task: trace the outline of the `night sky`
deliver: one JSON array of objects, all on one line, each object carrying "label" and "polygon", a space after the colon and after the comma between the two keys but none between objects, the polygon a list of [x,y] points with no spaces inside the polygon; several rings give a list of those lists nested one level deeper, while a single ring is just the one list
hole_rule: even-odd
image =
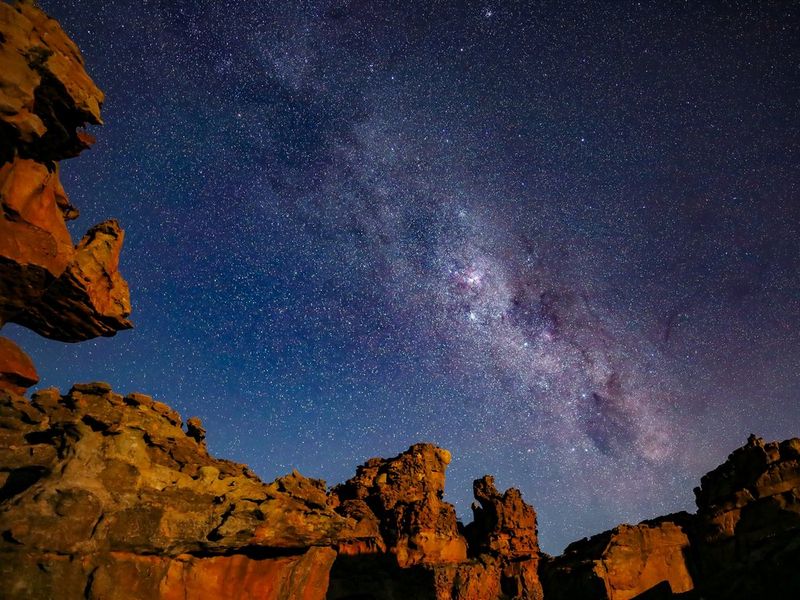
[{"label": "night sky", "polygon": [[31,353],[46,387],[103,379],[122,392],[143,391],[205,421],[212,453],[248,463],[267,481],[292,469],[337,484],[370,456],[392,456],[417,441],[431,441],[453,451],[446,496],[469,521],[472,479],[495,473],[499,487],[518,487],[538,511],[542,548],[558,553],[568,542],[621,523],[693,507],[692,487],[752,432],[774,440],[800,435],[800,3],[588,2],[325,2],[41,0],[83,50],[90,74],[107,95],[97,146],[63,165],[64,185],[82,214],[71,226],[75,240],[93,223],[116,216],[127,231],[121,271],[131,285],[135,330],[74,346],[47,341],[14,326],[3,330]]}]

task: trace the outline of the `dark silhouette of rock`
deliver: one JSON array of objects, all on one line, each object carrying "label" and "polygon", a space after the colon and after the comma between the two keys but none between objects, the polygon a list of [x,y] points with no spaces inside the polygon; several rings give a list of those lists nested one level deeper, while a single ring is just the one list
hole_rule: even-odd
[{"label": "dark silhouette of rock", "polygon": [[692,542],[697,558],[697,567],[706,597],[731,599],[800,597],[800,481],[800,439],[794,438],[779,442],[767,442],[751,434],[746,445],[734,451],[723,464],[703,477],[695,492],[698,509]]}]

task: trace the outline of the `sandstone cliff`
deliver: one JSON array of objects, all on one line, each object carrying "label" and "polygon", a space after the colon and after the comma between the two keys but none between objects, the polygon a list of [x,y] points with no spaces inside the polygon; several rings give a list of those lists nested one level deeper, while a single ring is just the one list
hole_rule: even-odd
[{"label": "sandstone cliff", "polygon": [[[30,3],[1,3],[0,8],[0,327],[9,322],[19,323],[46,337],[71,342],[106,336],[131,327],[129,289],[117,270],[124,234],[116,221],[107,221],[91,228],[76,247],[73,243],[65,222],[77,218],[78,210],[71,204],[59,180],[59,160],[72,157],[90,146],[94,138],[82,130],[82,126],[101,124],[100,111],[104,96],[87,75],[79,50],[58,25]],[[7,339],[0,348],[0,385],[13,379],[12,390],[35,383],[35,371],[20,372],[19,350]]]},{"label": "sandstone cliff", "polygon": [[[469,558],[467,543],[452,506],[442,501],[448,452],[428,444],[418,444],[393,459],[370,459],[349,482],[328,491],[324,483],[293,473],[266,485],[244,466],[209,456],[201,423],[191,418],[184,429],[180,416],[165,405],[139,393],[120,397],[104,383],[76,385],[65,396],[52,389],[38,392],[29,399],[0,389],[0,576],[7,598],[211,598],[310,599],[368,597],[478,600],[492,598],[540,599],[535,514],[515,490],[500,496],[487,477],[475,483],[487,515],[473,534],[474,554]],[[524,546],[508,544],[507,540],[524,540]]]}]

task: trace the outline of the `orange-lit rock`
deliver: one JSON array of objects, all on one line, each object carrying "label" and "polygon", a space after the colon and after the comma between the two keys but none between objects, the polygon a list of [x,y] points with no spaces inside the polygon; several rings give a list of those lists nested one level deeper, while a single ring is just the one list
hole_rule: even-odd
[{"label": "orange-lit rock", "polygon": [[75,156],[89,145],[89,139],[78,130],[85,124],[99,124],[103,95],[85,71],[83,59],[77,47],[63,31],[57,22],[29,2],[17,2],[12,4],[0,3],[0,31],[4,39],[0,47],[0,139],[3,145],[0,162],[8,160],[16,146],[21,156],[47,162]]},{"label": "orange-lit rock", "polygon": [[[179,415],[163,404],[142,395],[119,396],[104,383],[77,385],[64,397],[53,389],[36,393],[31,400],[0,390],[0,579],[18,592],[10,598],[49,597],[32,590],[56,589],[56,582],[42,583],[50,577],[36,565],[50,563],[53,556],[71,557],[67,563],[57,559],[49,571],[82,589],[94,590],[92,598],[182,597],[186,589],[206,598],[226,597],[221,590],[233,588],[244,598],[323,598],[337,537],[350,523],[327,507],[325,484],[293,474],[269,484],[263,483],[245,466],[211,457],[202,442],[184,432]],[[159,590],[155,596],[133,594],[134,589]]]},{"label": "orange-lit rock", "polygon": [[416,444],[396,457],[388,459],[375,458],[358,467],[356,476],[334,489],[339,513],[358,520],[358,527],[370,537],[379,532],[382,539],[381,545],[396,556],[398,564],[403,567],[419,564],[457,563],[465,560],[467,555],[466,541],[459,532],[454,507],[443,500],[446,467],[450,461],[450,453],[430,444]]},{"label": "orange-lit rock", "polygon": [[5,337],[0,336],[0,389],[4,389],[17,394],[22,394],[25,390],[38,382],[39,378],[30,357],[13,342]]},{"label": "orange-lit rock", "polygon": [[515,559],[522,558],[538,557],[539,552],[537,532],[536,514],[532,507],[524,502],[519,491],[512,488],[501,494],[496,490],[493,477],[487,475],[473,483],[474,496],[478,504],[473,505],[473,522],[466,528],[473,553],[486,553]]},{"label": "orange-lit rock", "polygon": [[75,251],[65,223],[62,206],[69,203],[59,198],[65,198],[56,170],[51,171],[43,165],[32,160],[17,158],[0,166],[0,249],[0,324],[6,322],[29,304],[38,300],[44,292],[64,271],[73,258]]},{"label": "orange-lit rock", "polygon": [[109,221],[92,227],[75,248],[65,223],[79,214],[71,204],[59,180],[58,160],[74,156],[90,145],[93,137],[80,129],[87,124],[99,124],[103,95],[87,74],[79,50],[58,25],[30,2],[0,3],[0,326],[15,321],[45,336],[64,341],[77,342],[131,327],[129,291],[117,268],[123,235],[118,223]]},{"label": "orange-lit rock", "polygon": [[76,247],[74,257],[60,277],[48,287],[38,300],[31,302],[21,311],[13,315],[9,320],[29,328],[46,337],[67,342],[77,342],[100,336],[109,336],[133,326],[128,319],[131,310],[129,288],[119,272],[119,258],[125,234],[115,220],[109,220],[90,229]]},{"label": "orange-lit rock", "polygon": [[546,598],[556,600],[587,599],[630,600],[658,587],[676,594],[690,591],[695,588],[688,563],[690,544],[686,529],[689,522],[688,515],[680,514],[634,525],[623,525],[570,545],[563,554],[547,565],[544,590]]}]

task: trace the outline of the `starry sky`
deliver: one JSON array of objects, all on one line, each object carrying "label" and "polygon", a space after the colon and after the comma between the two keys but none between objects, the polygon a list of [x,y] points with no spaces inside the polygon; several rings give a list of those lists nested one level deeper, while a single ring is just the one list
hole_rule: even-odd
[{"label": "starry sky", "polygon": [[469,521],[472,479],[491,472],[502,487],[518,487],[538,511],[542,549],[557,554],[568,542],[610,527],[694,506],[692,488],[751,432],[773,439],[800,435],[800,8],[798,2],[497,2],[41,0],[83,50],[89,72],[107,95],[97,146],[63,165],[64,185],[83,215],[71,225],[75,239],[94,222],[116,216],[127,230],[122,269],[132,289],[134,330],[76,346],[50,342],[12,325],[3,330],[32,354],[45,387],[105,379],[121,392],[143,391],[205,421],[213,453],[249,464],[267,481],[292,469],[337,484],[370,456],[392,456],[417,441],[430,441],[453,451],[446,496]]}]

